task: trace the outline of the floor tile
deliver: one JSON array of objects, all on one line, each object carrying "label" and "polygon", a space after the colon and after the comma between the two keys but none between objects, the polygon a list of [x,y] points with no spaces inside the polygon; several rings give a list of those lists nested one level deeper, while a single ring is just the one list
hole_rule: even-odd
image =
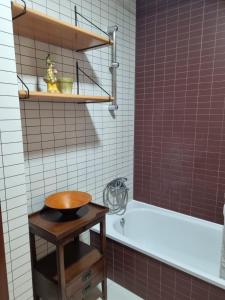
[{"label": "floor tile", "polygon": [[[116,283],[108,279],[108,284],[107,282],[108,288],[108,300],[141,300],[143,299],[139,297],[126,289],[122,287]],[[101,292],[101,288],[100,286],[94,290],[86,299],[87,300],[102,300],[101,296],[100,298]]]}]

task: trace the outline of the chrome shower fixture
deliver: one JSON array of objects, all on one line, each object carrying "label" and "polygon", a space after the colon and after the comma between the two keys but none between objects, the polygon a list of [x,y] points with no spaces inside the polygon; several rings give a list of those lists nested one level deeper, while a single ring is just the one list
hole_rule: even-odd
[{"label": "chrome shower fixture", "polygon": [[104,205],[108,207],[109,209],[109,213],[111,214],[115,214],[122,215],[125,213],[128,201],[128,189],[125,183],[127,180],[127,178],[121,177],[113,180],[107,184],[103,192],[103,199]]}]

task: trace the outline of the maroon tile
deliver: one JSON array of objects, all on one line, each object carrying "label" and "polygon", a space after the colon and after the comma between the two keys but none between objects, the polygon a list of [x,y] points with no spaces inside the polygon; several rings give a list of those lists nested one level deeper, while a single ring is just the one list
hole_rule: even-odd
[{"label": "maroon tile", "polygon": [[[225,290],[218,288],[188,274],[178,270],[158,261],[111,240],[107,238],[107,251],[110,253],[107,255],[108,271],[108,277],[139,296],[145,300],[225,300]],[[96,233],[91,233],[91,243],[96,246],[100,243]],[[112,265],[112,257],[115,257],[115,253],[119,252],[124,254],[120,256],[121,260],[117,257],[117,258]]]},{"label": "maroon tile", "polygon": [[[225,124],[224,120],[225,104],[224,100],[225,88],[224,82],[225,70],[224,45],[225,19],[225,8],[222,0],[210,1],[156,1],[141,0],[137,2],[136,90],[135,135],[134,168],[134,180],[137,184],[134,188],[134,197],[138,200],[171,209],[216,222],[222,223],[223,219],[221,207],[218,203],[222,201],[219,195],[219,185],[224,183],[225,175],[224,161],[225,157]],[[186,151],[189,144],[191,148],[191,153],[187,155]],[[184,191],[190,195],[185,198],[185,205],[183,196]],[[215,183],[215,189],[211,188],[208,182]],[[198,178],[201,182],[196,190]],[[186,172],[182,169],[184,165],[188,170]],[[212,205],[205,201],[206,197]]]},{"label": "maroon tile", "polygon": [[196,278],[193,278],[192,281],[191,298],[191,299],[196,300],[208,300],[209,298],[209,284],[206,283]]},{"label": "maroon tile", "polygon": [[209,289],[209,300],[224,300],[225,298],[225,291],[221,289],[211,285]]}]

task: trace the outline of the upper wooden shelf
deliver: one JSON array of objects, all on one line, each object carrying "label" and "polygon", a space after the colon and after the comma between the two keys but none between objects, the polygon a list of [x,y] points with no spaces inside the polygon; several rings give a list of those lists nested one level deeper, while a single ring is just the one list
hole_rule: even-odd
[{"label": "upper wooden shelf", "polygon": [[29,93],[29,97],[28,98],[27,93],[24,89],[19,91],[19,96],[20,100],[27,101],[25,100],[40,101],[60,102],[64,102],[85,103],[92,103],[109,102],[113,100],[113,97],[105,96],[82,95],[72,94],[51,93],[34,91],[30,91]]},{"label": "upper wooden shelf", "polygon": [[[53,17],[48,16],[33,9],[27,8],[25,14],[18,18],[13,21],[13,25],[14,33],[19,35],[43,42],[55,45],[61,47],[65,48],[79,51],[86,50],[89,48],[111,45],[113,42],[108,38],[78,27],[57,19]],[[12,2],[12,13],[13,17],[14,17],[23,12],[24,8],[22,5]]]}]

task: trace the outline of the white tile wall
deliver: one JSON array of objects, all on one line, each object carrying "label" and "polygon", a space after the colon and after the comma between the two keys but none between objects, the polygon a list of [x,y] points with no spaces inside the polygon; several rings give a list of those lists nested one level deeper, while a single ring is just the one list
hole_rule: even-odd
[{"label": "white tile wall", "polygon": [[[88,191],[93,195],[94,201],[102,202],[102,191],[107,182],[117,176],[123,176],[128,177],[128,184],[132,195],[133,161],[133,132],[134,110],[134,73],[135,41],[135,1],[124,2],[103,0],[99,1],[28,1],[29,6],[74,23],[74,16],[71,11],[76,2],[79,11],[88,17],[103,29],[106,30],[109,25],[117,24],[119,28],[118,37],[118,58],[120,65],[118,72],[118,98],[119,110],[116,114],[116,119],[112,118],[108,110],[108,104],[85,104],[38,102],[21,102],[21,106],[25,158],[27,191],[29,211],[33,211],[42,207],[44,197],[56,191],[68,189],[78,189]],[[108,69],[111,51],[108,47],[96,50],[88,51],[83,54],[28,39],[21,37],[15,37],[16,45],[17,67],[18,72],[28,85],[31,90],[35,90],[38,82],[40,90],[46,90],[46,85],[43,80],[45,72],[45,59],[49,51],[52,55],[60,75],[65,76],[71,76],[75,79],[75,61],[79,61],[80,65],[102,85],[106,90],[111,91],[111,76]],[[81,93],[88,94],[105,94],[100,89],[81,76]],[[81,26],[90,28],[85,23],[79,22]],[[74,84],[74,92],[76,92],[76,84]]]},{"label": "white tile wall", "polygon": [[[77,189],[90,192],[93,196],[94,201],[101,203],[103,187],[111,180],[117,176],[124,176],[128,178],[128,185],[130,189],[130,197],[132,197],[133,171],[134,99],[135,33],[135,0],[75,0],[28,0],[27,5],[43,12],[74,24],[73,6],[76,2],[79,11],[104,30],[110,25],[118,24],[118,60],[120,64],[118,71],[118,99],[119,109],[114,119],[108,111],[108,104],[85,104],[38,102],[20,102],[20,108],[17,93],[17,86],[14,55],[14,46],[12,38],[12,26],[10,18],[10,1],[2,0],[0,7],[1,37],[0,46],[0,121],[2,148],[2,163],[4,170],[0,172],[2,181],[1,202],[3,207],[4,227],[6,244],[10,293],[10,299],[27,299],[31,298],[30,258],[29,253],[26,206],[28,201],[28,212],[35,211],[42,207],[45,196],[54,192],[69,189]],[[46,85],[43,80],[45,72],[45,59],[49,51],[53,56],[60,76],[73,76],[75,81],[75,63],[77,59],[87,73],[92,76],[111,93],[111,78],[108,69],[111,53],[109,48],[103,48],[89,51],[83,54],[24,38],[15,36],[15,48],[18,73],[28,85],[31,90],[35,90],[38,86],[42,90],[46,90]],[[81,93],[86,94],[105,95],[102,91],[81,75]],[[38,239],[40,255],[46,252],[50,246]],[[24,169],[24,157],[25,159],[26,191],[27,199],[25,198]],[[79,26],[95,30],[84,22],[79,22]],[[20,123],[22,119],[22,135]],[[23,134],[23,149],[21,142]],[[76,92],[76,83],[73,90]]]},{"label": "white tile wall", "polygon": [[0,37],[1,35],[0,44],[0,202],[3,213],[3,227],[5,244],[9,293],[10,299],[32,299],[32,286],[30,262],[29,240],[27,212],[27,205],[24,162],[21,122],[16,74],[16,68],[11,16],[11,10],[10,1],[2,0],[0,6]]}]

